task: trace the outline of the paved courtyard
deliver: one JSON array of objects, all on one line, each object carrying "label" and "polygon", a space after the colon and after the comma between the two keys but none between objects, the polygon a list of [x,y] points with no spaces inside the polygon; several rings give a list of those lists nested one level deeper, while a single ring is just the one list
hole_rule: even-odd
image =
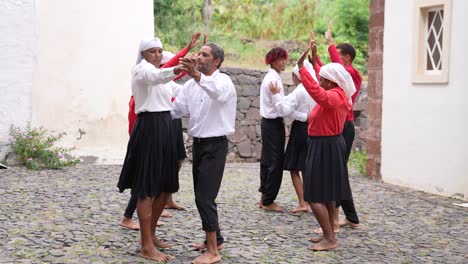
[{"label": "paved courtyard", "polygon": [[[453,205],[461,201],[428,194],[367,179],[354,173],[351,180],[357,210],[364,227],[362,230],[342,229],[338,236],[338,248],[334,251],[313,253],[306,248],[312,244],[306,240],[312,236],[312,230],[318,226],[311,212],[298,215],[260,211],[257,207],[259,163],[243,163],[239,164],[227,164],[223,183],[217,200],[222,231],[226,240],[222,263],[468,263],[468,209]],[[80,165],[65,170],[31,172],[22,167],[13,167],[7,170],[0,170],[0,263],[153,263],[138,257],[139,245],[139,233],[119,227],[118,222],[124,210],[129,197],[128,191],[121,195],[115,186],[122,166]],[[190,243],[202,241],[204,235],[201,229],[201,223],[194,202],[190,168],[190,164],[184,164],[180,179],[181,188],[174,199],[187,207],[189,211],[171,211],[174,217],[162,219],[166,224],[157,231],[161,238],[174,244],[174,248],[164,251],[178,258],[170,263],[188,263],[201,253],[190,249]],[[285,172],[282,187],[277,201],[289,209],[297,204],[289,174]]]}]

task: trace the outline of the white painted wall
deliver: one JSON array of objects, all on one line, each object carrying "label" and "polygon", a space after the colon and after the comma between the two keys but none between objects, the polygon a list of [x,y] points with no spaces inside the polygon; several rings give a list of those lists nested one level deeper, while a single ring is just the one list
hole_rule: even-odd
[{"label": "white painted wall", "polygon": [[128,124],[127,119],[128,101],[131,94],[130,85],[130,71],[135,62],[139,41],[143,37],[154,35],[153,0],[79,0],[37,0],[35,28],[38,37],[32,95],[32,125],[43,126],[47,129],[66,133],[62,144],[67,147],[76,147],[74,154],[78,156],[96,158],[102,163],[121,163],[124,157],[128,140]]},{"label": "white painted wall", "polygon": [[466,31],[468,27],[468,17],[465,12],[468,8],[468,1],[462,0],[452,0],[452,20],[449,83],[445,84],[412,84],[411,79],[412,68],[414,64],[412,51],[415,34],[413,25],[415,13],[414,1],[400,0],[385,1],[385,20],[383,80],[382,147],[382,164],[381,168],[382,178],[385,182],[413,188],[432,193],[450,196],[462,194],[468,200],[468,78],[467,69],[468,65],[466,57],[468,38]]},{"label": "white painted wall", "polygon": [[0,3],[0,106],[0,160],[2,160],[7,151],[7,147],[9,134],[9,128],[11,124],[21,127],[24,127],[30,119],[31,113],[31,93],[33,78],[33,64],[35,56],[35,45],[36,37],[33,25],[34,17],[34,0],[2,0]]}]

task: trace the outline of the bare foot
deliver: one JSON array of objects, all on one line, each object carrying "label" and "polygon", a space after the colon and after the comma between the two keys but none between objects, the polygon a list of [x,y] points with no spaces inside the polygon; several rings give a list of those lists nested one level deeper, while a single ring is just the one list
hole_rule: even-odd
[{"label": "bare foot", "polygon": [[156,225],[158,227],[165,225],[165,223],[161,221],[158,221]]},{"label": "bare foot", "polygon": [[333,249],[337,247],[337,245],[336,240],[329,240],[325,238],[318,243],[308,248],[309,250],[318,251],[325,251]]},{"label": "bare foot", "polygon": [[209,264],[216,263],[221,261],[221,256],[219,253],[215,254],[213,254],[208,251],[207,251],[198,257],[193,261],[192,260],[192,264]]},{"label": "bare foot", "polygon": [[169,218],[174,216],[173,215],[165,210],[163,210],[162,214],[161,212],[161,217]]},{"label": "bare foot", "polygon": [[[323,232],[321,228],[316,228],[318,229],[314,229],[313,232],[320,235],[324,233]],[[334,232],[335,234],[340,232],[340,228],[337,226],[334,227]]]},{"label": "bare foot", "polygon": [[153,236],[153,243],[156,247],[165,249],[166,248],[170,248],[174,245],[165,242],[159,239],[155,236]]},{"label": "bare foot", "polygon": [[[207,248],[207,245],[204,243],[196,243],[191,246],[193,247],[197,250],[202,250]],[[217,246],[219,251],[224,249],[224,244],[221,244]]]},{"label": "bare foot", "polygon": [[318,237],[313,237],[308,240],[313,243],[317,243],[323,240],[324,238],[324,236],[316,236]]},{"label": "bare foot", "polygon": [[165,262],[175,259],[172,256],[164,254],[155,248],[149,249],[144,249],[142,248],[139,255],[144,258],[146,259],[153,260],[159,262]]},{"label": "bare foot", "polygon": [[259,203],[255,204],[260,208],[262,208],[263,204],[263,198],[264,196],[262,192],[261,195]]},{"label": "bare foot", "polygon": [[362,227],[361,226],[360,224],[356,224],[351,222],[346,219],[342,221],[339,224],[340,227],[349,226],[354,229],[358,229]]},{"label": "bare foot", "polygon": [[168,202],[167,204],[166,202],[165,209],[168,209],[183,210],[185,210],[183,211],[188,210],[185,207],[178,204],[174,202]]},{"label": "bare foot", "polygon": [[130,218],[128,218],[124,217],[120,220],[119,225],[125,228],[127,228],[133,230],[139,230],[140,228],[139,224]]},{"label": "bare foot", "polygon": [[280,206],[280,205],[276,203],[273,203],[269,205],[263,205],[261,208],[267,211],[281,212],[285,209],[284,208]]},{"label": "bare foot", "polygon": [[294,213],[292,214],[296,213],[303,212],[308,212],[308,208],[307,206],[303,207],[305,206],[299,206],[301,207],[297,207],[291,210],[290,209],[290,213]]}]

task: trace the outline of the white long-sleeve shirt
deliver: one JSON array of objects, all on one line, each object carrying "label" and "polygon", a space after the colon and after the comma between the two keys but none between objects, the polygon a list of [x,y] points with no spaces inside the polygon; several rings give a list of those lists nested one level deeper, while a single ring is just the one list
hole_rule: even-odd
[{"label": "white long-sleeve shirt", "polygon": [[177,92],[177,96],[174,102],[175,107],[173,114],[173,118],[179,118],[185,114],[190,115],[188,132],[191,136],[201,138],[214,137],[234,134],[235,128],[235,124],[237,97],[235,88],[229,76],[216,70],[212,75],[208,76],[202,74],[199,83],[193,79],[186,82],[182,88]]},{"label": "white long-sleeve shirt", "polygon": [[279,93],[272,96],[273,102],[279,113],[279,115],[284,117],[289,116],[297,120],[302,122],[306,122],[309,114],[314,107],[315,107],[316,103],[308,93],[302,83],[301,83],[287,96],[282,95]]},{"label": "white long-sleeve shirt", "polygon": [[272,97],[273,95],[269,89],[269,84],[276,82],[278,87],[280,88],[280,94],[284,97],[284,91],[282,81],[280,76],[278,72],[273,69],[269,69],[268,73],[265,76],[262,82],[260,90],[260,115],[265,118],[272,119],[276,118],[281,116],[278,111],[273,102]]},{"label": "white long-sleeve shirt", "polygon": [[171,82],[176,75],[173,72],[174,68],[169,68],[159,69],[154,66],[143,59],[140,63],[134,66],[131,72],[132,78],[132,94],[135,99],[135,113],[148,112],[154,112],[171,111],[174,107],[171,98],[173,95],[173,90],[177,87],[177,83]]}]

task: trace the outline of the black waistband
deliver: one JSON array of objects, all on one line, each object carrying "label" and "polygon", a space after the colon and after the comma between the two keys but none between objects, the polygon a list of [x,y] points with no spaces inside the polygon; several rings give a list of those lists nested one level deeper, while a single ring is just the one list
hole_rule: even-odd
[{"label": "black waistband", "polygon": [[209,142],[225,140],[228,138],[225,136],[219,136],[217,137],[213,137],[203,138],[193,137],[193,142],[196,143],[200,143]]},{"label": "black waistband", "polygon": [[282,121],[285,119],[282,117],[272,118],[268,118],[262,117],[263,120],[270,121]]},{"label": "black waistband", "polygon": [[170,114],[170,111],[163,111],[159,112],[142,112],[138,113],[138,116],[156,115],[165,115]]}]

